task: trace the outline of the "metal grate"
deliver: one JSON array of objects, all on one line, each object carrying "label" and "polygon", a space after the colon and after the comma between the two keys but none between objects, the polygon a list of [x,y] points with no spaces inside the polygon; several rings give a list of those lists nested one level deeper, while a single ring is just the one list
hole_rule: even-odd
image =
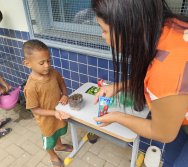
[{"label": "metal grate", "polygon": [[35,0],[26,0],[27,10],[28,14],[30,18],[29,20],[33,34],[34,38],[37,38],[51,40],[54,42],[61,42],[61,45],[65,44],[65,46],[70,46],[82,49],[86,49],[91,51],[95,50],[95,52],[109,52],[110,48],[106,45],[105,41],[101,38],[101,30],[96,21],[95,15],[91,8],[91,0],[39,0],[41,1]]},{"label": "metal grate", "polygon": [[[91,0],[39,0],[23,0],[25,5],[29,20],[31,37],[38,38],[42,39],[47,42],[49,46],[55,47],[59,47],[65,49],[73,51],[87,53],[99,56],[104,55],[105,57],[108,55],[111,57],[109,53],[110,49],[102,38],[101,35],[101,30],[96,21],[95,15],[90,6]],[[188,16],[188,0],[166,0],[174,12],[182,14]]]},{"label": "metal grate", "polygon": [[172,10],[174,13],[182,14],[183,15],[188,16],[188,0],[167,0],[167,2],[169,6]]}]

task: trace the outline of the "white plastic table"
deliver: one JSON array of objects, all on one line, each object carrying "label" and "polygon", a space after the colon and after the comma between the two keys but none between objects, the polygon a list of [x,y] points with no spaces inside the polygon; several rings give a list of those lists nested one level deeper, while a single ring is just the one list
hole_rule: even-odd
[{"label": "white plastic table", "polygon": [[[97,116],[98,110],[98,105],[94,105],[94,95],[89,94],[85,93],[90,87],[95,86],[97,87],[97,84],[91,83],[88,82],[83,85],[71,94],[80,93],[83,95],[83,104],[82,108],[78,111],[70,109],[69,104],[65,105],[59,104],[56,106],[56,110],[63,111],[70,114],[71,118],[68,120],[70,124],[71,128],[71,132],[73,145],[73,150],[69,155],[64,161],[65,165],[69,164],[72,160],[74,156],[88,139],[87,138],[87,134],[85,135],[79,143],[78,142],[76,126],[80,126],[87,129],[90,132],[92,132],[99,136],[103,138],[108,139],[122,146],[126,146],[128,142],[133,142],[132,154],[131,161],[131,167],[135,167],[136,165],[136,160],[138,152],[139,146],[139,136],[135,133],[129,129],[117,123],[113,123],[105,127],[99,127],[96,123],[93,118]],[[130,114],[135,115],[139,117],[146,118],[148,113],[149,112],[147,108],[144,108],[144,110],[140,112],[134,111],[131,107],[123,109],[124,108],[109,108],[108,112],[115,111],[121,111]]]}]

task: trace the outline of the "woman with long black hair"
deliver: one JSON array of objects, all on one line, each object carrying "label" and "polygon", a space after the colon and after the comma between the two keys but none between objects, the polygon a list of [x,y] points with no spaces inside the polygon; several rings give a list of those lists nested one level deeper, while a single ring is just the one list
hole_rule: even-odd
[{"label": "woman with long black hair", "polygon": [[[188,18],[183,16],[172,13],[168,6],[164,0],[92,0],[92,7],[96,14],[98,22],[103,31],[102,36],[106,41],[106,43],[112,47],[112,57],[114,68],[114,72],[115,84],[108,86],[102,88],[96,97],[96,103],[99,96],[105,96],[110,97],[114,95],[119,91],[123,91],[126,98],[128,91],[134,101],[136,108],[141,110],[144,106],[146,102],[150,109],[152,117],[151,120],[139,118],[116,111],[96,119],[96,121],[103,122],[102,126],[115,122],[122,124],[135,132],[141,136],[151,139],[166,143],[164,155],[164,162],[163,166],[168,167],[176,166],[179,167],[184,167],[188,166],[187,160],[188,154],[188,134],[185,129],[188,125]],[[129,60],[131,65],[130,78],[128,78],[128,68]]]}]

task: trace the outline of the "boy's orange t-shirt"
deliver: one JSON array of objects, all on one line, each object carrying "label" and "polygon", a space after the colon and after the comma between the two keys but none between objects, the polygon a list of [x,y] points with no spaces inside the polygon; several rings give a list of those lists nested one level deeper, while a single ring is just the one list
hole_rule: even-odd
[{"label": "boy's orange t-shirt", "polygon": [[[63,78],[61,76],[56,70],[52,69],[51,68],[49,76],[50,75],[48,80],[42,81],[38,80],[34,78],[30,75],[27,81],[26,85],[24,89],[24,93],[26,101],[26,109],[30,109],[38,107],[42,109],[50,110],[54,111],[55,107],[58,103],[61,97],[61,93],[60,85],[64,84]],[[58,129],[66,127],[67,123],[65,121],[56,119],[55,116],[45,116],[34,114],[36,120],[41,130],[42,134],[46,137],[48,137],[54,134]]]},{"label": "boy's orange t-shirt", "polygon": [[[144,81],[145,91],[145,95],[148,106],[150,107],[151,101],[164,97],[172,95],[188,94],[188,24],[177,20],[178,19],[174,19],[164,26],[159,42],[157,49],[157,53],[156,56],[149,67]],[[188,125],[188,111],[182,124],[184,125]]]}]

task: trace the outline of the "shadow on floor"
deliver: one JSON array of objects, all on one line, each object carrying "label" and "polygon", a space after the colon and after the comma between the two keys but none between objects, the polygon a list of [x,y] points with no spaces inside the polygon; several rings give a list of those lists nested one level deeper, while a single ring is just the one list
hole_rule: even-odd
[{"label": "shadow on floor", "polygon": [[25,106],[18,104],[17,105],[17,106],[12,110],[20,116],[15,120],[13,121],[15,122],[19,122],[19,121],[24,119],[24,120],[28,119],[32,119],[33,117],[33,115],[31,111],[26,109]]}]

